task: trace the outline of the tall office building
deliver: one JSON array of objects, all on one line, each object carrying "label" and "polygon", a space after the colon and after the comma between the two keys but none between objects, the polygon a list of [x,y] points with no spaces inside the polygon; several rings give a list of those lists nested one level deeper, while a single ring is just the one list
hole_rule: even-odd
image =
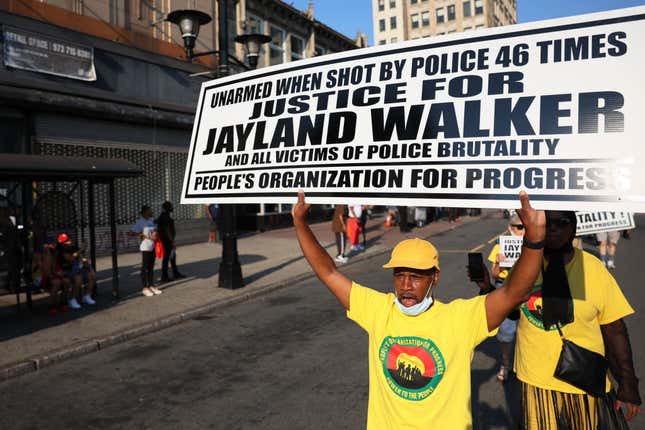
[{"label": "tall office building", "polygon": [[517,0],[372,0],[373,6],[373,20],[375,45],[379,45],[431,36],[512,24],[517,23]]}]

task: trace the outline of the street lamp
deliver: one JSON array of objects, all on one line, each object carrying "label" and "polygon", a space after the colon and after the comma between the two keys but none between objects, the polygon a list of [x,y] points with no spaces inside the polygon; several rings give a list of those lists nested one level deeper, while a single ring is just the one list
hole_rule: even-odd
[{"label": "street lamp", "polygon": [[[219,51],[212,51],[197,53],[192,53],[199,31],[199,27],[210,22],[212,18],[205,13],[194,10],[178,10],[169,13],[166,20],[179,26],[183,39],[187,57],[190,61],[195,57],[218,53],[220,73],[227,74],[228,70],[229,49],[228,42],[228,2],[220,0],[218,4],[218,31]],[[237,246],[237,236],[235,218],[235,205],[231,204],[221,205],[222,217],[222,257],[219,269],[218,284],[219,288],[235,289],[243,286],[243,281]],[[236,42],[245,44],[249,64],[254,70],[257,66],[259,53],[261,45],[272,41],[270,36],[259,34],[245,34],[235,37]]]},{"label": "street lamp", "polygon": [[262,34],[254,33],[249,34],[245,34],[236,36],[235,41],[245,45],[247,61],[252,69],[256,69],[258,64],[258,59],[260,50],[262,45],[268,43],[272,40],[270,36]]},{"label": "street lamp", "polygon": [[218,53],[214,51],[203,52],[195,54],[193,50],[195,46],[195,42],[198,36],[200,27],[212,21],[211,17],[207,14],[203,12],[195,10],[177,10],[169,13],[165,20],[175,24],[179,27],[183,40],[187,58],[191,60],[196,57]]}]

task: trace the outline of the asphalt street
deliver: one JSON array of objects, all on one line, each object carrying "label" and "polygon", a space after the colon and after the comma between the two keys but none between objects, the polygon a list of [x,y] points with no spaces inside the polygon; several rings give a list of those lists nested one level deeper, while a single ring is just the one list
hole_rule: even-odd
[{"label": "asphalt street", "polygon": [[[345,317],[343,309],[317,280],[309,280],[265,296],[200,317],[172,328],[30,374],[0,384],[0,429],[336,429],[364,429],[366,418],[368,380],[367,365],[367,337],[361,329]],[[494,340],[490,339],[478,347],[472,364],[472,408],[475,429],[511,429],[518,405],[518,396],[514,380],[504,385],[496,381],[498,353]],[[441,253],[441,277],[436,297],[443,301],[476,295],[476,287],[467,280],[465,270],[468,250],[480,250],[486,257],[492,245],[488,242],[505,228],[505,220],[488,219],[431,238]],[[638,376],[645,381],[645,346],[643,318],[645,266],[643,262],[645,228],[632,231],[632,239],[620,241],[615,275],[637,313],[626,320],[630,330]],[[344,270],[351,278],[367,286],[384,291],[391,288],[391,272],[380,268],[388,256],[382,256],[346,266]],[[645,429],[645,419],[642,415],[631,425],[632,429]]]}]

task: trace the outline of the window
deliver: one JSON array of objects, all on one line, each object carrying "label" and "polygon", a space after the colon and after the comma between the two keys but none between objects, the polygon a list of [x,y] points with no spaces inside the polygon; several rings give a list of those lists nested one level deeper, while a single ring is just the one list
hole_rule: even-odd
[{"label": "window", "polygon": [[389,4],[390,6],[390,8],[395,8],[396,6],[396,0],[390,0]]},{"label": "window", "polygon": [[472,12],[471,9],[471,1],[469,0],[463,2],[463,16],[466,17],[470,17]]},{"label": "window", "polygon": [[483,0],[474,0],[475,6],[475,14],[483,14]]},{"label": "window", "polygon": [[397,27],[396,16],[392,16],[394,17],[390,17],[390,29],[396,29]]},{"label": "window", "polygon": [[385,0],[378,0],[378,11],[384,11],[385,5]]},{"label": "window", "polygon": [[472,27],[464,27],[463,31],[465,32],[466,31],[471,31],[472,29]]},{"label": "window", "polygon": [[484,25],[482,24],[478,25],[477,24],[476,29],[478,29],[484,28]]},{"label": "window", "polygon": [[455,7],[454,5],[450,5],[447,7],[448,19],[449,20],[454,20],[456,17],[455,11]]},{"label": "window", "polygon": [[305,41],[298,37],[292,35],[290,39],[291,45],[291,61],[296,61],[305,58]]},{"label": "window", "polygon": [[[245,31],[247,33],[265,34],[265,21],[260,18],[250,14],[248,14],[247,17]],[[258,57],[258,68],[266,67],[266,50],[264,46],[261,46]]]},{"label": "window", "polygon": [[445,20],[444,12],[444,8],[442,7],[436,9],[437,21],[437,23],[443,23]]},{"label": "window", "polygon": [[379,31],[383,32],[384,31],[386,30],[385,19],[380,19],[379,22]]},{"label": "window", "polygon": [[386,40],[379,40],[379,45],[384,45],[386,44]]},{"label": "window", "polygon": [[411,17],[411,26],[414,30],[414,28],[419,28],[419,14],[412,14]]},{"label": "window", "polygon": [[285,50],[284,46],[285,42],[285,32],[280,28],[270,24],[270,35],[272,39],[270,43],[269,50],[270,54],[269,57],[269,64],[272,65],[280,64],[285,62]]},{"label": "window", "polygon": [[326,48],[318,46],[316,46],[315,49],[315,55],[318,56],[325,55],[329,52],[328,51]]},{"label": "window", "polygon": [[396,43],[398,42],[398,38],[396,37],[392,37],[391,39],[391,43]]},{"label": "window", "polygon": [[421,13],[421,21],[423,26],[429,26],[430,24],[430,16],[428,11],[425,11]]},{"label": "window", "polygon": [[246,32],[250,34],[254,33],[259,34],[264,34],[264,24],[263,20],[250,14],[247,17],[246,28]]},{"label": "window", "polygon": [[410,3],[413,4],[417,4],[418,2],[418,0],[411,0]]}]

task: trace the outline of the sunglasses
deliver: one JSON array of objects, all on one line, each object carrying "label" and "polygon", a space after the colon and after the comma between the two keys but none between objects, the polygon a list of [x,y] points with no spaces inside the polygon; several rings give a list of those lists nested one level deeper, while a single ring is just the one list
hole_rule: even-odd
[{"label": "sunglasses", "polygon": [[511,227],[521,231],[525,228],[524,227],[522,224],[511,224]]},{"label": "sunglasses", "polygon": [[571,219],[567,218],[549,219],[548,217],[546,220],[546,226],[549,227],[553,226],[556,227],[563,229],[569,227],[572,223]]}]

